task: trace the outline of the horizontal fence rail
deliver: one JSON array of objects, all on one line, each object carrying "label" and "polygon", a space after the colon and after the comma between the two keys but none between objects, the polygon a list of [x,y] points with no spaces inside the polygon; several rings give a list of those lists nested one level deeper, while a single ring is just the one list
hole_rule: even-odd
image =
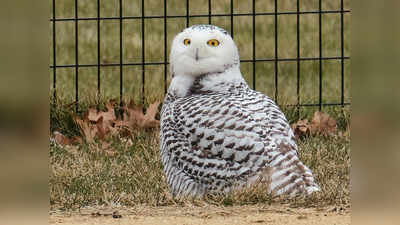
[{"label": "horizontal fence rail", "polygon": [[[243,13],[221,14],[210,14],[212,15],[207,14],[189,15],[189,18],[214,17],[229,17],[234,16],[232,17],[243,16],[263,16],[268,15],[272,16],[279,15],[295,15],[300,14],[298,15],[311,14],[327,14],[350,13],[350,10],[334,10],[324,11],[312,11],[292,12],[262,13]],[[123,19],[121,20],[134,19],[158,19],[169,18],[167,19],[176,18],[187,18],[187,15],[170,15],[168,16],[135,16],[113,17],[103,17],[99,18],[95,17],[83,18],[56,18],[50,19],[50,22],[69,21],[87,21],[94,20],[92,21],[103,20],[118,20]]]},{"label": "horizontal fence rail", "polygon": [[[79,110],[79,98],[83,93],[79,93],[79,68],[97,68],[97,92],[99,97],[102,84],[102,79],[101,74],[102,68],[109,67],[119,67],[119,96],[121,105],[124,92],[123,88],[124,76],[124,72],[123,68],[129,66],[136,66],[141,67],[141,85],[142,101],[145,102],[145,97],[146,67],[150,65],[163,65],[164,69],[164,73],[162,79],[164,79],[164,86],[159,88],[167,91],[168,52],[168,33],[167,24],[169,19],[186,19],[186,27],[190,27],[190,18],[208,18],[208,23],[212,24],[213,18],[228,17],[230,20],[230,26],[231,36],[235,39],[234,26],[234,18],[239,17],[251,17],[252,21],[252,54],[250,59],[241,59],[242,63],[252,63],[252,81],[250,85],[253,89],[257,89],[256,72],[257,63],[268,62],[274,63],[274,99],[279,103],[278,92],[280,72],[278,62],[296,62],[296,68],[297,86],[296,84],[297,104],[287,104],[284,106],[305,107],[318,107],[320,111],[323,106],[345,106],[350,105],[350,102],[345,102],[345,75],[345,61],[351,58],[345,55],[344,14],[351,14],[351,10],[344,9],[344,5],[343,0],[340,0],[340,10],[322,10],[322,0],[318,0],[318,10],[301,11],[300,4],[300,0],[296,1],[296,10],[290,11],[279,11],[279,0],[273,0],[273,12],[256,12],[256,0],[248,0],[251,5],[251,12],[247,13],[234,13],[234,1],[230,0],[230,13],[213,13],[212,1],[208,0],[208,13],[200,14],[190,14],[190,8],[191,0],[182,1],[186,8],[186,13],[181,15],[168,15],[167,0],[164,0],[163,11],[163,15],[145,15],[146,1],[141,0],[141,16],[123,16],[125,0],[118,0],[118,16],[101,16],[101,3],[106,5],[106,1],[97,0],[96,11],[96,17],[80,17],[78,13],[78,0],[74,0],[74,16],[70,18],[57,18],[57,3],[61,0],[52,0],[52,15],[49,21],[52,26],[52,56],[53,62],[49,67],[52,71],[53,81],[52,85],[54,101],[57,99],[57,69],[62,68],[74,68],[76,112]],[[97,32],[96,36],[97,40],[96,46],[97,50],[97,63],[89,64],[80,63],[79,52],[79,21],[92,21],[96,22]],[[101,34],[101,21],[114,21],[119,22],[119,62],[109,63],[102,63],[101,59],[102,53],[101,44],[101,40],[105,34]],[[164,61],[146,61],[146,45],[148,42],[145,35],[145,21],[153,19],[163,19],[163,41],[164,49],[162,56]],[[256,45],[256,20],[261,16],[271,16],[274,21],[274,49],[270,50],[274,53],[274,57],[268,58],[257,58],[256,51],[258,52]],[[301,36],[302,30],[300,29],[301,19],[303,15],[318,15],[318,57],[301,57]],[[318,62],[318,103],[303,103],[300,96],[302,72],[301,71],[301,62],[308,61]],[[57,64],[57,23],[70,22],[74,24],[74,34],[70,36],[74,41],[75,54],[74,63],[70,64]],[[279,56],[279,48],[285,48],[279,44],[279,30],[278,21],[280,17],[290,15],[296,16],[296,57],[286,58]],[[140,22],[141,44],[142,46],[140,62],[128,62],[124,61],[124,28],[123,23],[128,20],[135,20]],[[323,47],[324,36],[323,29],[324,22],[322,15],[333,14],[341,15],[338,22],[340,25],[340,55],[336,56],[324,56]],[[324,102],[324,89],[323,80],[324,72],[323,61],[340,61],[340,97],[340,101],[336,102]]]}]

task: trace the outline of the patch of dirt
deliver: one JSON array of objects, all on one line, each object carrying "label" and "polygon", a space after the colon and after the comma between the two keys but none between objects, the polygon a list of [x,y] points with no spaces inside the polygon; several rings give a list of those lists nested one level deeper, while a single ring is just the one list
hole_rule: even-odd
[{"label": "patch of dirt", "polygon": [[334,207],[321,209],[311,208],[291,208],[287,206],[276,205],[269,206],[246,206],[224,207],[209,206],[203,207],[156,207],[152,208],[148,207],[102,209],[88,208],[75,213],[55,212],[50,212],[50,224],[81,225],[113,224],[124,225],[132,224],[143,225],[157,224],[174,225],[189,225],[200,224],[219,225],[223,224],[238,225],[260,224],[279,225],[313,225],[311,224],[320,225],[327,224],[345,225],[350,224],[350,213],[348,209],[338,208]]}]

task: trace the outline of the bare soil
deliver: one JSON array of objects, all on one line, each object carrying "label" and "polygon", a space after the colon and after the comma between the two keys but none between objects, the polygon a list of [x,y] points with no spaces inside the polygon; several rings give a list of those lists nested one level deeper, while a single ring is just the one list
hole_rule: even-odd
[{"label": "bare soil", "polygon": [[280,225],[310,225],[315,224],[322,225],[326,224],[333,225],[333,224],[340,225],[350,224],[350,210],[338,207],[324,208],[291,208],[287,206],[278,205],[264,206],[257,205],[255,206],[245,206],[223,207],[210,206],[202,207],[195,206],[191,207],[149,207],[102,209],[98,209],[92,208],[70,213],[60,212],[50,212],[50,224],[83,225],[112,224],[125,225],[131,224],[146,225],[155,224],[178,225],[189,225],[200,224],[219,225],[223,224],[238,225],[261,224]]}]

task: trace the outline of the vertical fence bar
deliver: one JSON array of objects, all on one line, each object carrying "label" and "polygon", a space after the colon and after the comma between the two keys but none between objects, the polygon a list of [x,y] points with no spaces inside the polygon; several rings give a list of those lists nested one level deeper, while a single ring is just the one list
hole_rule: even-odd
[{"label": "vertical fence bar", "polygon": [[211,17],[212,11],[211,4],[211,0],[208,0],[208,23],[211,24]]},{"label": "vertical fence bar", "polygon": [[79,69],[78,65],[79,61],[78,40],[78,17],[78,0],[75,0],[75,94],[76,108],[76,112],[78,112],[79,108],[79,94],[78,90],[79,86]]},{"label": "vertical fence bar", "polygon": [[164,0],[164,93],[167,93],[167,50],[168,52],[167,45],[167,0]]},{"label": "vertical fence bar", "polygon": [[234,38],[234,21],[233,23],[234,19],[233,12],[233,6],[234,8],[233,4],[233,0],[231,0],[230,3],[230,11],[231,27],[231,36],[233,40]]},{"label": "vertical fence bar", "polygon": [[253,51],[252,59],[253,67],[253,83],[252,85],[254,90],[256,90],[256,34],[255,17],[255,0],[253,0],[252,3],[252,28],[253,47],[252,45]]},{"label": "vertical fence bar", "polygon": [[275,102],[278,103],[277,100],[278,102],[278,5],[277,0],[275,0],[274,3],[274,9],[275,15],[274,13],[275,29],[275,97]]},{"label": "vertical fence bar", "polygon": [[323,54],[322,47],[322,0],[319,0],[319,109],[321,112],[322,108],[322,74],[323,70],[322,59]]},{"label": "vertical fence bar", "polygon": [[53,7],[52,9],[53,13],[53,19],[52,23],[53,31],[53,99],[54,103],[56,103],[57,99],[56,90],[56,24],[55,20],[56,16],[55,1],[55,0],[52,1]]},{"label": "vertical fence bar", "polygon": [[189,4],[189,0],[187,0],[186,3],[186,27],[189,27],[190,23],[189,18],[190,20],[189,14],[190,16]]},{"label": "vertical fence bar", "polygon": [[144,0],[142,0],[142,13],[141,17],[142,27],[142,64],[142,104],[144,104],[145,100],[145,18],[144,20],[145,13],[145,9]]},{"label": "vertical fence bar", "polygon": [[344,7],[343,0],[341,0],[341,102],[342,108],[344,105],[344,11],[343,13]]},{"label": "vertical fence bar", "polygon": [[119,17],[120,31],[120,47],[120,61],[119,65],[120,69],[120,106],[122,107],[123,89],[123,19],[122,21],[123,13],[123,5],[122,0],[120,0],[119,3],[120,8],[119,9],[119,13],[120,19]]},{"label": "vertical fence bar", "polygon": [[300,66],[301,68],[300,59],[301,55],[300,54],[300,0],[297,0],[297,112],[298,120],[300,117],[300,106],[299,108],[300,102]]},{"label": "vertical fence bar", "polygon": [[100,103],[101,87],[101,66],[100,68],[101,60],[101,48],[100,29],[100,15],[101,17],[100,10],[100,0],[97,0],[97,65],[97,96],[98,104]]}]

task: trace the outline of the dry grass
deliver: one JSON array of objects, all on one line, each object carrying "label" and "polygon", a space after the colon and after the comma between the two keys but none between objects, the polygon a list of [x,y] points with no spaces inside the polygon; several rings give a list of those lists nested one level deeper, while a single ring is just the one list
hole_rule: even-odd
[{"label": "dry grass", "polygon": [[300,198],[289,200],[282,198],[275,199],[270,197],[263,188],[256,188],[243,191],[224,196],[210,196],[202,200],[187,200],[179,201],[172,199],[164,175],[160,158],[158,130],[140,132],[134,137],[132,146],[128,147],[118,140],[113,143],[118,152],[115,156],[111,157],[101,152],[92,152],[87,146],[83,145],[79,149],[54,146],[50,147],[50,202],[53,209],[74,209],[92,205],[121,206],[127,206],[146,205],[155,206],[195,204],[209,204],[225,206],[264,203],[270,204],[274,202],[285,202],[299,206],[349,205],[350,191],[349,183],[350,163],[349,136],[325,137],[321,136],[309,137],[299,141],[299,151],[301,160],[313,170],[316,179],[323,191],[308,198]]}]

